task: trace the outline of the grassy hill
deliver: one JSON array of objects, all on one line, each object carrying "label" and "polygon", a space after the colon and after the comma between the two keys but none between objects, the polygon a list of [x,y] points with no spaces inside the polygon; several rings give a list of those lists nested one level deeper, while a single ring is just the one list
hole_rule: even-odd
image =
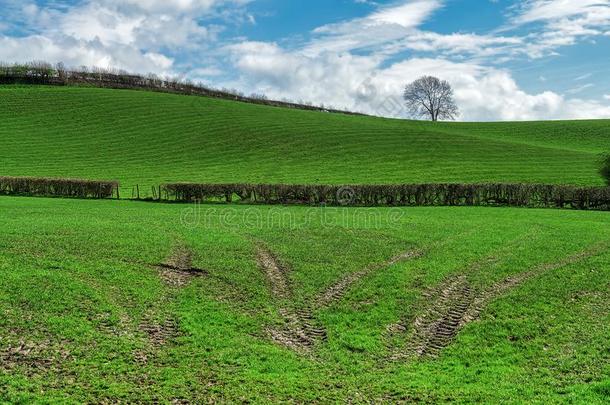
[{"label": "grassy hill", "polygon": [[167,181],[223,182],[344,183],[499,182],[558,183],[584,185],[603,185],[597,170],[598,155],[608,149],[610,142],[610,121],[543,122],[533,123],[428,123],[285,109],[214,99],[138,91],[67,87],[3,86],[0,90],[0,170],[2,175],[61,176],[120,180],[126,190],[138,183],[142,189]]}]

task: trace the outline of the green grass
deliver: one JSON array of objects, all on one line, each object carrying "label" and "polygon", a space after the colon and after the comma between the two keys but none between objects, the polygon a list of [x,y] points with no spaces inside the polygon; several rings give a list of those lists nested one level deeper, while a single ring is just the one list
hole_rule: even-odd
[{"label": "green grass", "polygon": [[[485,307],[479,320],[468,324],[438,357],[388,362],[392,348],[387,337],[387,325],[417,316],[424,291],[453,275],[463,274],[480,289],[543,263],[553,263],[610,237],[610,216],[601,212],[483,208],[347,208],[187,206],[110,201],[86,201],[2,197],[0,201],[1,222],[0,247],[0,400],[14,403],[49,402],[169,402],[174,399],[241,401],[395,401],[517,403],[607,403],[610,389],[608,342],[610,338],[610,252],[606,250],[579,262],[540,275],[498,297]],[[265,332],[269,326],[282,324],[277,305],[255,257],[256,243],[263,243],[289,267],[296,305],[304,305],[331,283],[372,263],[381,263],[406,249],[421,248],[427,253],[421,258],[392,265],[365,277],[332,306],[315,312],[315,321],[328,330],[328,340],[316,346],[311,355],[302,355],[271,341]],[[162,262],[177,242],[190,246],[195,254],[194,265],[209,272],[181,289],[165,285],[152,265]],[[145,315],[157,319],[174,319],[180,335],[155,348],[139,326]]]},{"label": "green grass", "polygon": [[26,176],[61,176],[122,181],[124,196],[138,183],[144,195],[157,183],[182,181],[201,182],[327,183],[332,184],[361,183],[484,182],[513,182],[594,185],[602,185],[603,181],[598,171],[600,153],[607,152],[610,141],[610,120],[588,121],[521,123],[428,123],[291,110],[212,99],[146,92],[85,88],[68,88],[23,86],[0,86],[0,170],[3,175]]},{"label": "green grass", "polygon": [[[153,204],[125,201],[95,201],[1,197],[0,212],[0,403],[169,403],[182,400],[193,402],[317,402],[607,403],[610,398],[610,217],[604,212],[467,207],[403,208],[347,208]],[[119,179],[124,198],[137,183],[145,196],[152,186],[164,182],[358,183],[505,182],[602,185],[598,158],[610,145],[610,120],[524,123],[428,123],[281,109],[222,100],[133,91],[27,86],[0,86],[0,175]],[[462,297],[491,297],[476,316],[434,357],[398,357],[410,347],[415,319],[426,319],[430,304],[442,310],[443,300],[432,294],[440,289],[452,297],[451,308],[459,307]],[[328,334],[308,351],[294,350],[271,339],[271,330],[285,328],[290,311],[311,313],[313,325]],[[181,286],[168,285],[157,267],[180,245],[191,249],[195,267],[206,272]],[[288,286],[277,295],[257,259],[261,249],[267,249],[286,270]],[[366,268],[374,268],[328,306],[317,306],[320,294],[339,281]],[[420,251],[421,257],[388,265],[388,260],[406,251]],[[533,276],[497,295],[504,284],[531,270]],[[593,247],[599,249],[579,260],[566,260]],[[451,283],[462,283],[467,289],[450,289]]]}]

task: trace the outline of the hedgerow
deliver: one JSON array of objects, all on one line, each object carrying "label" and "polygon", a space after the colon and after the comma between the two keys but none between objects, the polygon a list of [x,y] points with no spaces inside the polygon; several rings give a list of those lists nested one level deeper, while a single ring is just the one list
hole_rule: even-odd
[{"label": "hedgerow", "polygon": [[100,199],[112,197],[115,190],[118,190],[119,182],[109,181],[99,181],[75,179],[57,178],[14,177],[5,177],[0,177],[0,194],[9,195],[36,196],[70,197],[79,198],[95,198]]},{"label": "hedgerow", "polygon": [[319,106],[315,106],[310,103],[272,100],[261,94],[254,94],[249,97],[235,90],[224,89],[220,90],[193,83],[189,80],[161,78],[154,74],[150,74],[145,76],[132,74],[122,70],[114,69],[91,68],[67,69],[61,64],[54,66],[45,62],[33,62],[25,64],[10,64],[0,63],[0,84],[31,84],[60,86],[75,85],[83,85],[95,87],[118,89],[130,89],[145,90],[186,95],[211,97],[271,106],[298,109],[329,112],[353,115],[364,115],[360,113]]},{"label": "hedgerow", "polygon": [[364,206],[506,206],[564,208],[602,210],[610,210],[610,188],[602,187],[583,187],[559,185],[513,184],[414,184],[392,185],[353,185],[347,186],[325,185],[241,184],[199,184],[178,183],[162,185],[166,199],[180,202],[209,201],[258,203],[263,204],[294,204]]}]

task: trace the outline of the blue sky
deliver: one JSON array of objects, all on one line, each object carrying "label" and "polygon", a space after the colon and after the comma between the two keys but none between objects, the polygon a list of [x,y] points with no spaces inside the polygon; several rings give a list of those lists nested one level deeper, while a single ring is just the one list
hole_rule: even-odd
[{"label": "blue sky", "polygon": [[400,97],[404,85],[422,75],[432,74],[447,80],[453,85],[463,120],[516,120],[590,118],[610,118],[610,13],[610,0],[175,0],[0,0],[0,60],[7,62],[43,60],[77,66],[115,67],[137,72],[184,77],[217,87],[234,88],[247,93],[264,93],[273,98],[306,101],[386,116],[405,117]]}]

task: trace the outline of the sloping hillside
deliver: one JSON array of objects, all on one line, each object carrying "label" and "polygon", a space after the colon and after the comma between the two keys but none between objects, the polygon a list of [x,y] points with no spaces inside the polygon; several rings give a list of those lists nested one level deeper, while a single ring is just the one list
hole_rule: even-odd
[{"label": "sloping hillside", "polygon": [[547,122],[537,123],[446,123],[436,124],[285,109],[215,99],[138,91],[67,87],[0,86],[0,170],[3,175],[63,176],[120,180],[124,189],[137,184],[144,189],[164,181],[324,183],[500,182],[556,183],[587,185],[603,185],[597,171],[597,156],[610,146],[610,121]]}]

